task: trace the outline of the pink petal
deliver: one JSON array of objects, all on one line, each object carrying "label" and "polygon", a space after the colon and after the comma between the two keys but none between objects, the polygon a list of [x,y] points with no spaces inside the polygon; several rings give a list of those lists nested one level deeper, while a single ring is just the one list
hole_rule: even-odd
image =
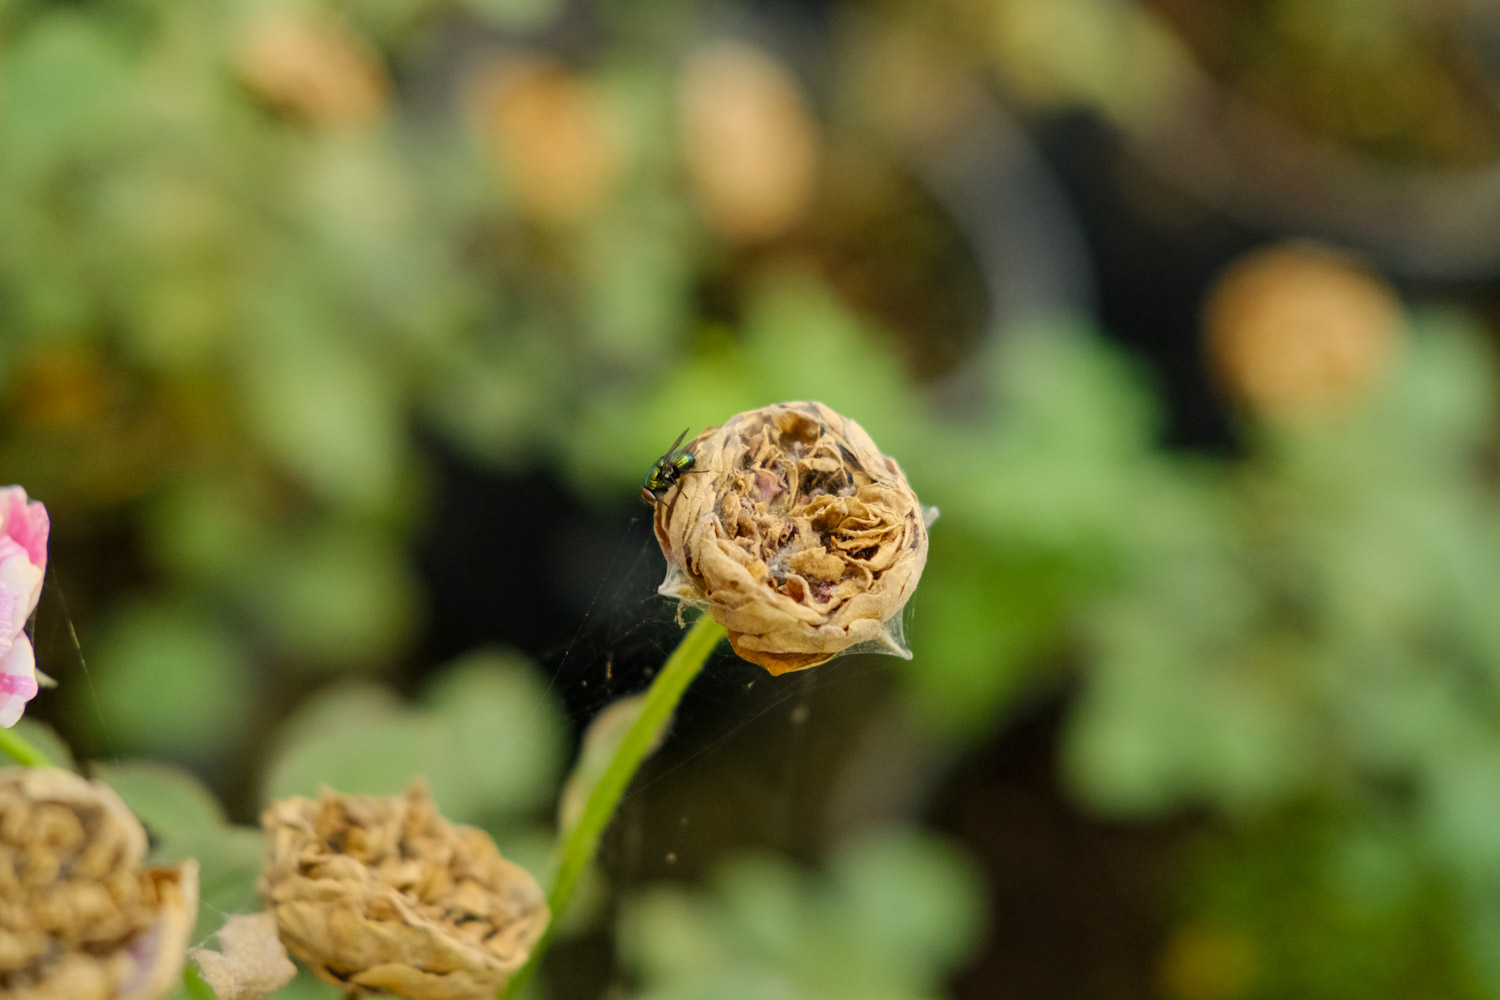
[{"label": "pink petal", "polygon": [[12,539],[0,535],[0,654],[8,647],[10,639],[20,632],[36,607],[41,591],[44,571],[32,563],[25,550]]},{"label": "pink petal", "polygon": [[16,638],[8,653],[0,658],[0,727],[10,728],[19,720],[27,703],[37,694],[38,686],[35,676],[34,652],[29,639],[23,633]]},{"label": "pink petal", "polygon": [[12,539],[25,550],[32,564],[42,569],[46,562],[46,545],[50,528],[50,518],[43,504],[35,501],[29,501],[25,489],[19,486],[0,487],[0,531],[6,537]]}]

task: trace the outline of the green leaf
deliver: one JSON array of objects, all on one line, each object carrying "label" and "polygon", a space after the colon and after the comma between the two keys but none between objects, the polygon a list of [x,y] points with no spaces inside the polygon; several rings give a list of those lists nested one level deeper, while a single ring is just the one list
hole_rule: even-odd
[{"label": "green leaf", "polygon": [[291,280],[266,288],[250,310],[249,327],[237,338],[244,349],[239,364],[243,410],[254,439],[305,485],[324,499],[365,509],[380,509],[394,498],[407,444],[395,373],[378,364],[370,352],[350,342],[340,318],[309,281]]},{"label": "green leaf", "polygon": [[[264,796],[268,801],[293,796],[314,797],[324,786],[348,795],[394,795],[402,793],[412,780],[432,773],[442,736],[433,720],[402,711],[379,718],[350,717],[336,724],[308,732],[286,746],[273,765],[267,777]],[[437,798],[438,806],[446,811],[448,804]]]},{"label": "green leaf", "polygon": [[219,803],[194,775],[183,769],[157,761],[136,760],[93,764],[92,775],[115,790],[131,810],[157,838],[171,839],[217,828],[224,823],[225,817]]},{"label": "green leaf", "polygon": [[321,526],[296,537],[283,538],[263,552],[254,572],[238,582],[244,601],[258,613],[280,643],[302,663],[325,670],[374,669],[386,664],[409,638],[418,618],[420,594],[393,540],[369,528],[342,524]]},{"label": "green leaf", "polygon": [[839,891],[840,909],[837,919],[846,925],[849,937],[858,941],[864,966],[884,970],[891,980],[917,992],[938,980],[970,955],[981,939],[987,908],[981,877],[973,862],[954,845],[915,830],[880,829],[851,840],[841,847],[832,866],[832,878]]},{"label": "green leaf", "polygon": [[100,22],[73,11],[54,11],[33,21],[27,30],[12,41],[0,67],[0,158],[14,165],[22,175],[56,170],[72,157],[101,153],[128,130],[131,121],[130,104],[136,90],[127,61],[100,27]]},{"label": "green leaf", "polygon": [[181,606],[165,603],[131,605],[117,615],[93,655],[94,692],[80,691],[73,696],[80,699],[95,692],[112,736],[125,746],[188,758],[220,751],[242,732],[256,697],[249,661],[235,640],[216,622]]},{"label": "green leaf", "polygon": [[463,5],[475,15],[497,28],[508,30],[539,29],[557,16],[561,9],[560,0],[462,0]]},{"label": "green leaf", "polygon": [[256,885],[266,856],[265,835],[257,828],[222,826],[164,842],[156,853],[162,863],[175,863],[185,858],[195,858],[199,865],[199,891],[201,902],[193,941],[201,941],[220,927],[226,915],[249,913],[265,908]]},{"label": "green leaf", "polygon": [[569,737],[561,706],[535,669],[517,653],[489,649],[464,656],[430,684],[423,698],[442,737],[430,779],[434,797],[452,811],[449,816],[467,822],[485,822],[496,818],[527,815],[552,801]]},{"label": "green leaf", "polygon": [[719,914],[710,907],[703,894],[668,886],[655,886],[641,893],[626,904],[620,923],[620,946],[625,961],[648,984],[699,979],[734,962],[734,951]]}]

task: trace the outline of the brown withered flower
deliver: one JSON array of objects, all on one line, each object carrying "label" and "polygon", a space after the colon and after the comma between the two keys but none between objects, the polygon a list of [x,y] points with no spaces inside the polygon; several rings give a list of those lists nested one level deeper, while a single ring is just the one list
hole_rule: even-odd
[{"label": "brown withered flower", "polygon": [[793,74],[767,52],[740,43],[720,42],[703,47],[691,57],[679,81],[680,118],[686,174],[698,208],[709,225],[730,242],[756,244],[782,237],[800,221],[813,202],[819,174],[820,142],[816,121]]},{"label": "brown withered flower", "polygon": [[1254,415],[1274,419],[1320,417],[1356,406],[1379,389],[1393,367],[1402,346],[1404,315],[1399,299],[1388,284],[1354,258],[1323,246],[1297,242],[1255,251],[1235,261],[1217,281],[1204,307],[1209,359],[1222,386]]},{"label": "brown withered flower", "polygon": [[261,816],[268,838],[268,854],[259,887],[283,942],[321,978],[341,988],[366,995],[399,995],[415,1000],[468,1000],[492,996],[524,962],[550,917],[541,889],[528,872],[503,858],[489,836],[478,829],[453,825],[442,816],[420,784],[399,797],[349,797],[324,790],[316,800],[293,798],[272,803]]},{"label": "brown withered flower", "polygon": [[147,838],[142,826],[111,788],[52,767],[0,769],[0,995],[11,1000],[153,1000],[173,992],[179,984],[187,941],[197,909],[197,869],[192,861],[174,869],[146,868]]},{"label": "brown withered flower", "polygon": [[883,455],[860,425],[818,402],[791,402],[746,412],[700,434],[685,450],[694,461],[655,502],[654,529],[669,564],[660,594],[703,605],[728,630],[735,653],[776,675],[815,666],[861,643],[909,657],[900,640],[900,613],[917,584],[927,556],[929,513],[922,507],[894,459]]},{"label": "brown withered flower", "polygon": [[385,69],[372,45],[349,25],[330,16],[280,12],[265,14],[249,25],[238,47],[235,60],[240,78],[257,97],[294,119],[316,126],[360,126],[379,118],[387,105],[389,85]]},{"label": "brown withered flower", "polygon": [[605,94],[596,82],[557,63],[539,59],[513,59],[484,66],[466,87],[471,114],[494,167],[509,187],[517,209],[531,221],[550,226],[568,226],[588,218],[606,201],[622,167],[623,150],[614,129]]}]

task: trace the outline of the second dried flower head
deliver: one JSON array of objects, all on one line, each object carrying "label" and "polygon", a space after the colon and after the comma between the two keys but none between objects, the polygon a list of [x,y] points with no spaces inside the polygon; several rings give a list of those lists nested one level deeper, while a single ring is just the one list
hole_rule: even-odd
[{"label": "second dried flower head", "polygon": [[747,411],[698,436],[686,449],[694,456],[694,467],[655,506],[654,530],[669,563],[661,594],[704,605],[728,631],[735,653],[777,674],[815,666],[866,642],[907,657],[899,636],[900,614],[919,579],[926,560],[931,513],[923,509],[896,462],[882,453],[861,426],[819,402],[793,402]]},{"label": "second dried flower head", "polygon": [[326,790],[315,800],[292,798],[270,804],[261,818],[270,844],[259,886],[284,944],[325,981],[364,997],[398,995],[414,1000],[465,1000],[494,995],[525,961],[550,919],[541,889],[528,872],[503,858],[487,833],[447,822],[420,784],[399,797],[342,796]]}]

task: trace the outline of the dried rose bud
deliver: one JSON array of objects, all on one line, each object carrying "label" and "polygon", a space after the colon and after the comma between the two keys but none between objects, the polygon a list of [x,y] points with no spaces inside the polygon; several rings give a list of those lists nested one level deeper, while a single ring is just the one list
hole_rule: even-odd
[{"label": "dried rose bud", "polygon": [[262,100],[297,120],[323,126],[358,126],[376,119],[386,107],[389,82],[381,61],[371,45],[351,27],[334,17],[303,14],[278,13],[265,15],[250,25],[235,56],[240,79]]},{"label": "dried rose bud", "polygon": [[1212,290],[1204,311],[1209,355],[1218,378],[1230,393],[1257,416],[1272,418],[1318,416],[1357,404],[1376,390],[1390,370],[1401,345],[1403,314],[1399,300],[1388,284],[1348,256],[1310,244],[1291,244],[1252,252],[1231,265]]},{"label": "dried rose bud", "polygon": [[669,564],[660,594],[704,605],[727,630],[736,653],[776,675],[815,666],[859,644],[870,643],[909,658],[899,639],[900,613],[917,584],[927,557],[929,518],[894,460],[884,455],[860,425],[817,402],[793,402],[748,411],[702,434],[685,449],[694,462],[655,503],[654,530]]},{"label": "dried rose bud", "polygon": [[768,53],[748,45],[716,42],[694,53],[680,80],[680,113],[686,170],[697,204],[707,222],[722,236],[735,243],[755,244],[781,237],[802,219],[813,199],[818,179],[820,150],[817,124],[794,76]]},{"label": "dried rose bud", "polygon": [[0,995],[11,1000],[153,1000],[176,990],[197,906],[197,870],[191,860],[175,870],[142,867],[148,844],[144,828],[110,788],[65,771],[49,768],[9,768],[0,771]]},{"label": "dried rose bud", "polygon": [[467,87],[470,110],[494,168],[510,187],[518,210],[531,220],[544,225],[567,226],[588,218],[606,201],[621,169],[622,154],[604,94],[596,83],[558,64],[536,58],[493,63],[481,69]]},{"label": "dried rose bud", "polygon": [[465,1000],[494,994],[524,962],[548,923],[549,912],[539,886],[528,872],[503,858],[487,833],[447,822],[420,785],[403,797],[346,797],[326,790],[315,800],[292,798],[271,804],[261,816],[270,846],[259,887],[284,943],[322,979],[341,988],[368,995],[394,994],[416,1000]]}]

